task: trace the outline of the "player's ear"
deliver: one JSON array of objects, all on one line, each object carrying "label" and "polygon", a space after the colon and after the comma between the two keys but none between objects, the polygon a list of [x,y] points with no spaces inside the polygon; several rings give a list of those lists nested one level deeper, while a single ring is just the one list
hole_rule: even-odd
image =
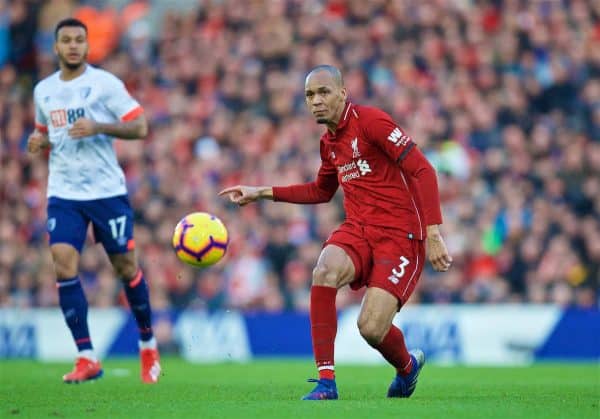
[{"label": "player's ear", "polygon": [[342,87],[340,92],[341,92],[342,97],[345,102],[347,98],[347,91],[345,87]]}]

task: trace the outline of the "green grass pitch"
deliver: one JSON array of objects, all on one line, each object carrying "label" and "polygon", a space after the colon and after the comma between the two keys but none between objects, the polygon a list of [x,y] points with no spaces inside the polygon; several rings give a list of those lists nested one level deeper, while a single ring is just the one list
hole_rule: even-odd
[{"label": "green grass pitch", "polygon": [[366,418],[371,419],[392,418],[600,418],[600,368],[598,364],[545,364],[519,368],[485,368],[424,366],[415,394],[409,399],[386,399],[385,394],[393,373],[389,366],[337,366],[337,378],[340,400],[324,402],[305,402],[298,400],[313,387],[304,380],[315,375],[314,367],[311,361],[262,361],[240,364],[193,365],[176,358],[164,358],[161,382],[154,386],[140,384],[138,360],[108,360],[104,362],[105,376],[96,382],[77,385],[64,385],[60,377],[72,366],[65,364],[44,364],[31,361],[0,361],[0,418],[45,418],[49,417],[80,418],[166,418],[170,417],[209,418],[276,418],[281,419],[310,418]]}]

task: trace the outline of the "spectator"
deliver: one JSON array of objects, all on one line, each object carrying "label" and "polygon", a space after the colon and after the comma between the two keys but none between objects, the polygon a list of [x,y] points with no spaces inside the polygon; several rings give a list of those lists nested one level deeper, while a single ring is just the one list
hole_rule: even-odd
[{"label": "spectator", "polygon": [[[102,45],[94,53],[98,63],[124,80],[131,93],[143,104],[151,121],[151,135],[144,148],[117,143],[137,217],[136,232],[141,261],[153,289],[152,303],[156,310],[190,307],[272,310],[306,310],[312,265],[328,230],[341,218],[341,206],[295,207],[264,204],[234,212],[227,202],[216,198],[216,191],[241,179],[260,185],[279,178],[281,184],[311,180],[317,166],[319,127],[309,121],[297,88],[309,68],[324,63],[340,66],[354,100],[384,108],[405,127],[438,169],[446,223],[442,226],[456,264],[452,272],[440,276],[426,270],[413,301],[440,303],[516,301],[597,307],[600,270],[600,41],[599,8],[596,2],[406,2],[321,0],[262,2],[178,2],[170,7],[141,1],[112,12],[101,1],[94,10],[70,0],[47,2],[0,2],[0,307],[56,305],[45,235],[45,157],[29,157],[24,151],[24,137],[33,127],[31,85],[55,69],[49,53],[48,30],[63,13],[84,12],[103,21]],[[201,209],[216,213],[227,223],[232,239],[226,260],[206,271],[193,271],[179,263],[170,248],[171,229],[184,214]],[[81,259],[85,286],[95,289],[92,306],[122,305],[106,261],[90,241]],[[360,296],[339,294],[338,305],[354,304]],[[164,317],[163,341],[169,341],[168,317]]]}]

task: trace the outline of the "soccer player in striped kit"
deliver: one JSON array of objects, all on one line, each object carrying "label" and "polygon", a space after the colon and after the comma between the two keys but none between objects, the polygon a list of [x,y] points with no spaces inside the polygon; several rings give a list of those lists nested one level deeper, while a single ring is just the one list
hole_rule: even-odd
[{"label": "soccer player in striped kit", "polygon": [[340,70],[325,64],[313,69],[305,79],[305,97],[308,108],[319,124],[324,124],[327,128],[320,141],[321,166],[315,182],[279,187],[238,185],[224,189],[219,195],[228,195],[233,202],[243,205],[261,199],[307,204],[328,202],[341,184],[344,194],[345,221],[327,239],[313,272],[311,292],[310,317],[313,349],[319,376],[314,389],[305,396],[305,400],[338,399],[334,368],[334,343],[337,329],[336,298],[337,290],[348,284],[353,290],[367,286],[358,321],[358,327],[363,338],[395,368],[396,374],[387,392],[387,397],[409,397],[414,392],[425,357],[421,350],[408,351],[401,330],[392,324],[393,318],[410,297],[422,272],[426,253],[435,270],[447,271],[452,262],[438,227],[442,222],[437,181],[435,171],[410,137],[384,112],[376,108],[358,105],[348,101]]},{"label": "soccer player in striped kit", "polygon": [[35,131],[28,137],[28,149],[32,154],[49,148],[49,165],[47,223],[51,252],[56,272],[60,306],[78,350],[74,369],[63,377],[64,383],[77,383],[100,378],[103,373],[101,364],[94,352],[87,319],[88,305],[78,274],[78,266],[88,227],[91,222],[96,242],[102,243],[117,275],[123,283],[126,296],[140,331],[141,380],[146,383],[156,383],[160,375],[159,355],[151,324],[151,310],[148,288],[136,257],[133,233],[133,212],[128,199],[124,174],[118,163],[113,147],[113,139],[139,139],[147,136],[148,126],[142,107],[130,96],[122,82],[112,74],[89,65],[86,61],[88,49],[87,28],[79,19],[67,18],[56,25],[54,49],[59,61],[59,70],[38,83],[34,90],[35,116]]}]

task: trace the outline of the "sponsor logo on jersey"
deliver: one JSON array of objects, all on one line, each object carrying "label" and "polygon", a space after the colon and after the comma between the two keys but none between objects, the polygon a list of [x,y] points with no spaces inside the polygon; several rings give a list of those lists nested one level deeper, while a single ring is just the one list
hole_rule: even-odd
[{"label": "sponsor logo on jersey", "polygon": [[346,182],[350,180],[358,178],[372,172],[369,164],[365,159],[360,159],[357,161],[352,161],[346,164],[337,167],[338,173],[342,174],[341,181]]},{"label": "sponsor logo on jersey", "polygon": [[74,123],[78,119],[85,116],[85,109],[81,107],[79,108],[62,109],[51,111],[50,114],[50,118],[53,128],[61,128]]},{"label": "sponsor logo on jersey", "polygon": [[391,142],[397,146],[405,146],[411,140],[409,136],[405,135],[400,129],[401,128],[396,127],[389,135],[387,139]]},{"label": "sponsor logo on jersey", "polygon": [[359,178],[360,177],[360,173],[357,171],[352,171],[354,172],[350,172],[342,176],[341,180],[343,184],[344,183],[347,182],[353,179]]},{"label": "sponsor logo on jersey", "polygon": [[342,174],[349,171],[357,168],[356,163],[357,162],[352,161],[337,168],[339,173]]},{"label": "sponsor logo on jersey", "polygon": [[359,140],[356,136],[350,143],[353,153],[351,158],[359,160],[353,160],[345,164],[337,166],[338,173],[341,175],[341,182],[344,183],[368,174],[372,172],[370,165],[367,160],[360,158],[362,155],[358,147]]},{"label": "sponsor logo on jersey", "polygon": [[369,164],[366,160],[362,159],[361,159],[357,161],[357,163],[358,167],[362,176],[366,175],[367,173],[371,173],[372,171]]},{"label": "sponsor logo on jersey", "polygon": [[53,127],[58,128],[63,127],[67,125],[67,120],[66,111],[63,109],[60,110],[50,111],[50,119]]}]

